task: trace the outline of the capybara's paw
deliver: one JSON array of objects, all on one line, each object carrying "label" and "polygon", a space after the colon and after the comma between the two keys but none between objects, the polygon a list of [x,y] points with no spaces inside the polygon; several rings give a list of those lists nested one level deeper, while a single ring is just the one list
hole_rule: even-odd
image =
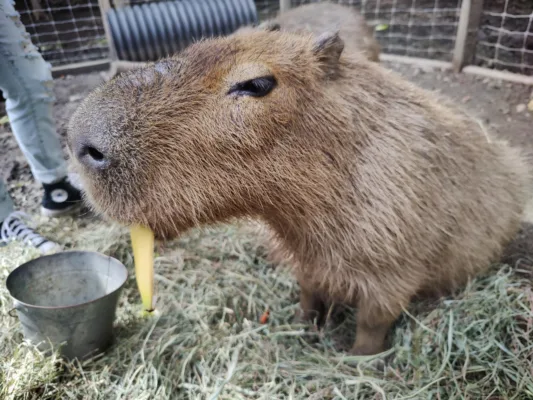
[{"label": "capybara's paw", "polygon": [[385,351],[387,348],[386,339],[385,341],[387,329],[383,326],[379,329],[364,329],[361,325],[356,333],[356,339],[350,351],[351,355],[364,356],[370,356],[378,354]]},{"label": "capybara's paw", "polygon": [[380,344],[376,343],[367,343],[359,344],[355,343],[353,347],[350,349],[349,354],[357,356],[370,356],[378,354],[386,350],[384,344],[385,343]]},{"label": "capybara's paw", "polygon": [[311,323],[315,323],[319,328],[323,325],[326,309],[325,304],[319,294],[315,292],[307,290],[303,287],[301,287],[300,294],[300,306],[297,314],[299,314],[298,318],[303,322]]},{"label": "capybara's paw", "polygon": [[300,306],[295,313],[294,321],[297,323],[308,324],[316,324],[319,328],[322,324],[324,319],[324,313],[319,311],[313,310],[303,310]]}]

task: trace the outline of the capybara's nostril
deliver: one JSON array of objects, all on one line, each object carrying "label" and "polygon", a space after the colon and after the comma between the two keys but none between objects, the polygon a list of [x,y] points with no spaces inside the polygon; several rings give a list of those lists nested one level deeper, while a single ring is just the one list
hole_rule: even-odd
[{"label": "capybara's nostril", "polygon": [[79,161],[87,168],[93,170],[102,170],[108,167],[110,163],[108,158],[101,150],[94,146],[89,144],[80,144],[77,151],[76,155]]},{"label": "capybara's nostril", "polygon": [[104,155],[99,151],[95,148],[91,146],[88,146],[87,151],[88,155],[91,157],[96,161],[100,161],[104,160]]}]

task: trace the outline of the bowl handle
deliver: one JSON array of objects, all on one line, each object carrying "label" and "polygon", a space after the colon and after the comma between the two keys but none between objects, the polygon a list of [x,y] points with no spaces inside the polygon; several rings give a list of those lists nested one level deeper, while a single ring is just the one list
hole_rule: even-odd
[{"label": "bowl handle", "polygon": [[13,309],[12,307],[7,313],[10,317],[14,318],[18,318],[17,317],[14,313],[16,310],[21,308],[21,304],[16,301],[14,301]]}]

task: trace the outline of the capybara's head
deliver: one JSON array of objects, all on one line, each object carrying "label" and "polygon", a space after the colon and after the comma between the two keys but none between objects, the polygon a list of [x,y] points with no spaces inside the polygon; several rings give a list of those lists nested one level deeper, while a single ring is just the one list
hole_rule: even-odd
[{"label": "capybara's head", "polygon": [[307,106],[321,96],[325,86],[338,73],[343,44],[337,33],[326,33],[316,36],[259,30],[195,43],[178,55],[123,74],[105,84],[89,95],[74,114],[69,124],[68,145],[75,168],[79,171],[89,202],[96,211],[124,224],[144,224],[153,229],[157,237],[169,239],[191,227],[235,217],[260,214],[262,208],[269,205],[265,193],[275,196],[274,182],[280,186],[279,179],[291,165],[284,165],[278,154],[293,152],[287,144],[301,115],[311,113]]}]

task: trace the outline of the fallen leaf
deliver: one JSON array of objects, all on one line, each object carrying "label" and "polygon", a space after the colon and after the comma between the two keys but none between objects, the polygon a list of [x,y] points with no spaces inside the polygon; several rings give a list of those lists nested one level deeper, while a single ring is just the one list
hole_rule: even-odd
[{"label": "fallen leaf", "polygon": [[261,315],[261,316],[259,320],[260,324],[266,324],[268,322],[269,316],[270,313],[268,309]]}]

